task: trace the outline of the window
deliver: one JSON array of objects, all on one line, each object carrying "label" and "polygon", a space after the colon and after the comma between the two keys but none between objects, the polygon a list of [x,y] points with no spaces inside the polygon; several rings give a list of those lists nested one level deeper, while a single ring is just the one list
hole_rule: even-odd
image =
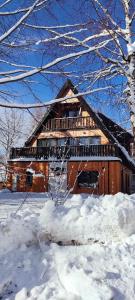
[{"label": "window", "polygon": [[79,139],[75,137],[74,138],[70,137],[68,141],[68,144],[71,146],[75,146],[79,145]]},{"label": "window", "polygon": [[54,145],[54,148],[57,144],[56,139],[50,138],[52,139],[48,139],[47,142],[48,143],[47,146],[49,147],[53,147]]},{"label": "window", "polygon": [[45,147],[56,146],[56,139],[50,138],[48,139],[38,139],[37,142],[37,147]]},{"label": "window", "polygon": [[67,139],[65,138],[61,138],[57,140],[57,145],[59,146],[63,146],[67,145]]},{"label": "window", "polygon": [[32,186],[33,182],[33,174],[31,172],[27,171],[26,174],[26,185],[28,186]]},{"label": "window", "polygon": [[94,144],[98,145],[101,144],[101,137],[99,136],[93,136],[89,138],[90,140],[90,144]]},{"label": "window", "polygon": [[79,116],[79,110],[72,110],[70,111],[65,111],[64,113],[64,117],[73,117],[71,118]]},{"label": "window", "polygon": [[80,145],[91,145],[92,144],[97,145],[101,144],[101,137],[99,136],[93,136],[91,137],[80,137]]},{"label": "window", "polygon": [[64,169],[65,171],[64,167],[57,167],[59,166],[54,167],[50,168],[50,169],[53,173],[54,178],[55,176],[59,176],[63,174],[61,173],[64,173]]},{"label": "window", "polygon": [[78,185],[81,189],[83,187],[86,188],[84,187],[92,188],[96,188],[98,184],[99,172],[97,171],[82,171],[78,176]]},{"label": "window", "polygon": [[80,140],[79,144],[82,145],[89,145],[90,144],[89,137],[81,137]]},{"label": "window", "polygon": [[37,147],[46,147],[47,145],[47,140],[45,139],[38,139],[37,142]]}]

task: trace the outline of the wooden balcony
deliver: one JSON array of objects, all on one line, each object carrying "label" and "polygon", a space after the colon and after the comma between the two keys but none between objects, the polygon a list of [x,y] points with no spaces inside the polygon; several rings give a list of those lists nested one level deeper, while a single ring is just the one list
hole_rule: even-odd
[{"label": "wooden balcony", "polygon": [[68,159],[71,157],[88,157],[92,156],[101,157],[99,156],[106,157],[118,157],[120,156],[119,149],[116,145],[108,144],[110,145],[100,145],[80,146],[67,146],[47,147],[32,147],[16,148],[12,148],[11,151],[10,155],[10,159],[23,158],[28,158],[43,159],[54,158],[52,157],[59,159],[64,158]]},{"label": "wooden balcony", "polygon": [[54,131],[61,130],[78,129],[82,129],[86,128],[91,129],[96,129],[97,127],[97,126],[94,121],[93,121],[91,117],[87,116],[89,117],[77,117],[71,118],[73,117],[65,118],[56,118],[48,120],[46,124],[44,125],[43,130],[44,131]]}]

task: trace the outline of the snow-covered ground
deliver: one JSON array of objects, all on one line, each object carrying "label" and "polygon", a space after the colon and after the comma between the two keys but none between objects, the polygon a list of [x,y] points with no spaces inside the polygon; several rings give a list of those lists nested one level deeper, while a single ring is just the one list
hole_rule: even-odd
[{"label": "snow-covered ground", "polygon": [[[20,207],[21,205],[21,209],[22,211],[26,209],[27,208],[31,209],[31,211],[36,211],[44,206],[44,204],[47,198],[47,194],[43,193],[16,193],[8,192],[8,190],[4,190],[6,191],[0,191],[0,220],[2,220],[7,219],[10,215],[11,213],[15,213]],[[23,203],[24,201],[24,205]]]},{"label": "snow-covered ground", "polygon": [[[47,195],[43,194],[35,194],[28,195],[25,203],[19,211],[18,208],[27,195],[25,194],[5,193],[0,193],[0,209],[2,206],[0,229],[0,300],[55,300],[131,300],[135,299],[135,205],[135,195],[128,196],[120,193],[114,196],[94,197],[86,195],[74,195],[62,206],[55,206],[51,200],[47,199]],[[6,210],[6,214],[3,218],[4,206]]]}]

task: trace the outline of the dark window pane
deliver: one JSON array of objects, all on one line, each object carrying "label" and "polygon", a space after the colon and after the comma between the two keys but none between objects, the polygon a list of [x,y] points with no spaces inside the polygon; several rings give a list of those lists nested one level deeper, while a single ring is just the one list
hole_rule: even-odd
[{"label": "dark window pane", "polygon": [[26,185],[31,186],[32,186],[33,180],[33,174],[30,172],[26,172]]},{"label": "dark window pane", "polygon": [[80,137],[80,145],[88,145],[95,144],[96,145],[101,144],[101,137],[99,136],[93,136],[91,137]]},{"label": "dark window pane", "polygon": [[38,139],[37,142],[37,147],[45,147],[56,146],[56,139],[51,138],[53,139],[49,138],[51,139]]},{"label": "dark window pane", "polygon": [[56,140],[57,139],[48,139],[47,142],[48,140],[47,146],[49,147],[56,146],[57,145]]},{"label": "dark window pane", "polygon": [[89,140],[89,144],[97,144],[95,145],[101,144],[101,137],[99,136],[92,136],[94,137],[90,137]]},{"label": "dark window pane", "polygon": [[67,139],[66,138],[62,138],[57,140],[57,145],[60,146],[65,146],[67,143]]},{"label": "dark window pane", "polygon": [[45,139],[37,139],[37,147],[46,147],[47,145],[47,140]]},{"label": "dark window pane", "polygon": [[89,145],[89,137],[81,137],[80,140],[80,145]]},{"label": "dark window pane", "polygon": [[64,117],[75,117],[79,116],[79,110],[72,110],[70,111],[65,111],[64,113]]},{"label": "dark window pane", "polygon": [[69,138],[69,145],[74,146],[80,145],[79,144],[79,139],[77,138]]},{"label": "dark window pane", "polygon": [[78,186],[81,187],[87,187],[94,188],[96,187],[98,183],[99,173],[98,171],[83,171],[79,174],[78,179]]}]

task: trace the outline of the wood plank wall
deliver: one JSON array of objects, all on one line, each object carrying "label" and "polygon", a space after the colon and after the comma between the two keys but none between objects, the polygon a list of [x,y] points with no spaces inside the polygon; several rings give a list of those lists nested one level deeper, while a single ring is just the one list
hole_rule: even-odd
[{"label": "wood plank wall", "polygon": [[[116,193],[121,191],[121,162],[117,161],[103,161],[77,162],[73,161],[68,163],[68,183],[69,189],[73,188],[73,193],[86,193],[101,194],[99,195],[106,194],[116,194]],[[82,188],[78,187],[77,181],[76,179],[78,174],[81,170],[86,171],[98,171],[99,173],[99,183],[96,189],[89,188]]]}]

